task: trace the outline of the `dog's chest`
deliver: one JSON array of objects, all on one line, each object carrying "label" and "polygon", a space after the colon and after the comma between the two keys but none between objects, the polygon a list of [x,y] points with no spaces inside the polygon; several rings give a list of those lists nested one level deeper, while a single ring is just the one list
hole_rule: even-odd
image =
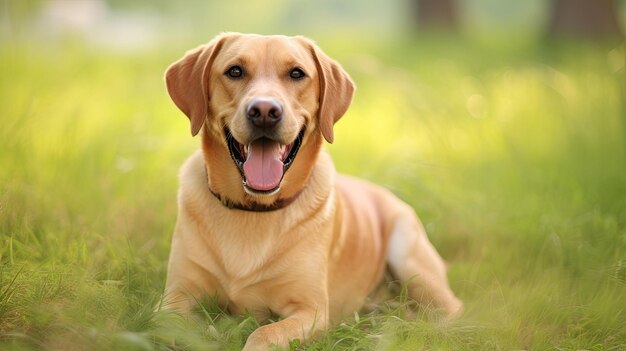
[{"label": "dog's chest", "polygon": [[213,217],[206,226],[207,244],[206,252],[211,254],[211,262],[207,268],[219,277],[226,289],[235,291],[242,290],[240,285],[253,284],[258,280],[264,279],[274,266],[279,266],[288,255],[284,254],[298,244],[298,238],[311,229],[308,223],[298,225],[288,216],[281,216],[277,213],[250,213],[245,216],[230,216]]},{"label": "dog's chest", "polygon": [[259,317],[269,312],[272,303],[276,298],[277,286],[283,291],[291,285],[300,286],[307,285],[309,281],[320,281],[320,274],[324,276],[325,249],[329,236],[323,232],[332,230],[327,216],[321,216],[306,220],[284,216],[252,216],[231,221],[227,217],[214,218],[205,228],[205,249],[196,248],[194,253],[204,255],[202,260],[204,268],[217,278],[229,301],[229,309],[236,313],[243,313],[246,308]]},{"label": "dog's chest", "polygon": [[[248,277],[255,272],[261,270],[270,260],[278,248],[279,244],[276,239],[269,235],[253,231],[230,231],[222,228],[218,233],[215,241],[217,250],[216,253],[221,261],[221,267],[224,278],[229,281],[236,281]],[[277,233],[278,236],[283,233]]]}]

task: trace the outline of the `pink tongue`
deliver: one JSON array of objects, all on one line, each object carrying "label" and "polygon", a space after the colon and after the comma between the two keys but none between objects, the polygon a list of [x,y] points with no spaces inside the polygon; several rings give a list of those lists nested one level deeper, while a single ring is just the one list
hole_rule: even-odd
[{"label": "pink tongue", "polygon": [[283,175],[283,164],[281,160],[280,143],[263,138],[255,141],[249,146],[247,159],[244,163],[243,168],[247,185],[256,190],[263,191],[272,190],[278,186]]}]

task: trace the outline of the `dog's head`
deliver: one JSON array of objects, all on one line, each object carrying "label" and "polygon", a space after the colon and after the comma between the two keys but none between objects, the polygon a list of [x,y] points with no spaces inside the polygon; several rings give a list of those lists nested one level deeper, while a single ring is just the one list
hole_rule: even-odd
[{"label": "dog's head", "polygon": [[[234,193],[233,184],[237,184],[242,195],[256,202],[272,201],[280,191],[282,183],[303,184],[310,173],[323,136],[329,142],[333,142],[333,125],[346,111],[352,99],[354,84],[341,66],[327,56],[311,41],[303,37],[267,36],[227,33],[217,37],[207,44],[192,50],[168,68],[165,77],[168,92],[175,103],[190,119],[192,135],[196,135],[204,125],[203,140],[206,159],[213,174],[215,167],[223,169],[210,177],[229,179],[214,179],[213,183],[221,184],[222,191]],[[221,164],[227,155],[233,160],[227,165]]]}]

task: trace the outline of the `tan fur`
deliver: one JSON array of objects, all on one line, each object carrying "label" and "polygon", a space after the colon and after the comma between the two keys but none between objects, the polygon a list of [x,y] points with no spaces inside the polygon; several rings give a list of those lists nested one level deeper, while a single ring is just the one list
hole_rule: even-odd
[{"label": "tan fur", "polygon": [[[333,141],[332,125],[345,113],[352,99],[354,85],[346,72],[309,40],[301,37],[243,35],[230,33],[221,35],[208,44],[192,50],[167,69],[166,80],[168,90],[176,105],[190,118],[193,135],[202,128],[202,149],[187,160],[180,172],[179,209],[169,263],[165,297],[167,307],[187,311],[203,296],[216,297],[218,302],[232,313],[239,314],[247,310],[261,320],[275,313],[284,319],[257,329],[248,338],[244,350],[265,350],[271,345],[286,347],[292,339],[306,340],[346,315],[360,309],[366,297],[381,281],[387,260],[392,271],[399,279],[408,280],[409,294],[424,306],[442,309],[448,315],[459,314],[463,305],[449,289],[443,262],[428,240],[412,209],[386,190],[361,180],[337,175],[330,157],[321,149],[323,138]],[[278,100],[285,110],[278,134],[282,144],[294,141],[303,125],[306,131],[302,146],[275,195],[250,195],[243,189],[241,176],[228,151],[222,127],[228,126],[236,140],[244,144],[251,142],[243,107],[256,96],[269,96]],[[244,206],[275,203],[279,199],[298,197],[285,208],[268,212],[252,212],[228,208],[212,194],[211,189],[232,203]],[[245,79],[234,81],[225,77],[224,72],[233,64],[242,65],[247,73]],[[301,67],[309,77],[297,83],[287,77],[293,66]]]}]

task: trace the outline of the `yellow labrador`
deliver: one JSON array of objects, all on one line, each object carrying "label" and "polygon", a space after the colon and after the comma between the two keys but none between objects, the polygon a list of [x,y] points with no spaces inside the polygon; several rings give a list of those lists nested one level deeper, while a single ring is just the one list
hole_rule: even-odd
[{"label": "yellow labrador", "polygon": [[429,241],[413,210],[385,189],[362,180],[336,174],[332,161],[322,149],[323,139],[333,142],[333,126],[349,108],[355,86],[346,72],[311,41],[303,37],[267,36],[228,33],[220,35],[207,44],[193,49],[167,69],[165,80],[171,99],[190,120],[192,134],[201,133],[203,147],[185,162],[180,173],[179,208],[169,263],[165,297],[167,307],[187,311],[203,296],[212,296],[232,313],[239,314],[247,310],[260,320],[274,313],[284,319],[258,328],[249,337],[243,350],[264,350],[273,345],[284,347],[293,339],[306,340],[342,317],[359,309],[368,295],[381,282],[386,266],[399,279],[407,281],[410,296],[424,306],[440,309],[450,316],[460,313],[462,304],[449,288],[443,261]]}]

